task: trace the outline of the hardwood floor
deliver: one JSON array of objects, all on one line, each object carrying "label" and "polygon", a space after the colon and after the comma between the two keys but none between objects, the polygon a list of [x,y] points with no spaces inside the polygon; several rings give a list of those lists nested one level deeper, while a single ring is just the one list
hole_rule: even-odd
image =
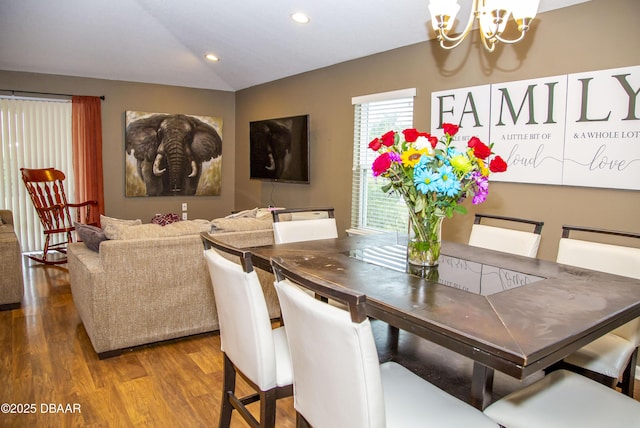
[{"label": "hardwood floor", "polygon": [[[35,404],[35,412],[28,414],[0,413],[0,426],[31,427],[63,426],[116,427],[203,427],[217,426],[222,380],[222,363],[219,336],[213,333],[164,343],[157,345],[139,347],[112,359],[98,360],[74,306],[69,286],[68,271],[63,267],[45,266],[26,261],[24,265],[25,279],[25,294],[21,309],[0,312],[0,403],[12,403],[16,405],[13,410],[23,410],[24,405]],[[295,427],[295,416],[292,397],[278,403],[277,423],[279,427]],[[243,427],[247,425],[234,412],[232,427]],[[247,394],[251,390],[240,380],[238,385]],[[259,409],[254,403],[256,415]]]},{"label": "hardwood floor", "polygon": [[[0,312],[0,403],[14,403],[13,411],[31,410],[30,414],[0,413],[0,427],[77,427],[192,427],[217,426],[222,380],[222,360],[218,334],[209,334],[136,348],[111,359],[98,360],[75,309],[70,290],[68,273],[65,267],[45,266],[26,260],[24,264],[25,294],[21,309]],[[386,325],[374,321],[374,331],[381,359],[394,359],[450,393],[464,400],[468,397],[471,362],[446,350],[406,333],[401,334],[397,352],[389,344]],[[296,426],[292,397],[278,402],[277,426],[285,428]],[[499,397],[521,386],[520,382],[496,372],[494,387],[495,396]],[[234,413],[231,427],[246,427],[245,423]],[[243,382],[238,383],[244,393],[251,392]],[[636,397],[640,397],[640,382],[636,382]],[[253,410],[257,416],[258,405],[252,404]]]}]

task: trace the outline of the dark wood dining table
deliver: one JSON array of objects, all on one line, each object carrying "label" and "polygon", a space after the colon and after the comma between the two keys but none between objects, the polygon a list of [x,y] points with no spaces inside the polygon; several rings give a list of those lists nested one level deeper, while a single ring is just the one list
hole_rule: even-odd
[{"label": "dark wood dining table", "polygon": [[367,312],[369,316],[438,344],[474,360],[470,402],[481,410],[490,403],[495,369],[520,380],[550,366],[588,343],[640,315],[640,280],[450,242],[443,242],[439,266],[436,270],[408,273],[403,263],[404,251],[395,234],[376,234],[250,248],[255,266],[269,271],[272,257],[281,257],[296,269],[363,293],[367,296]]}]

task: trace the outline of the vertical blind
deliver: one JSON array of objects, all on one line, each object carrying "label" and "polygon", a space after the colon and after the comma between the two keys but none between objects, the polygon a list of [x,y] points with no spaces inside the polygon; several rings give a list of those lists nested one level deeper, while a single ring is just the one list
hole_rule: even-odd
[{"label": "vertical blind", "polygon": [[402,231],[407,231],[408,216],[405,203],[399,195],[390,195],[380,191],[385,179],[381,177],[374,178],[371,171],[371,166],[378,153],[368,148],[369,142],[390,130],[399,131],[412,127],[413,119],[413,102],[415,94],[415,89],[402,90],[360,97],[356,97],[351,101],[354,105],[354,140],[351,229]]},{"label": "vertical blind", "polygon": [[2,183],[0,187],[0,208],[13,211],[15,229],[23,252],[41,251],[44,246],[44,232],[21,178],[20,168],[43,168],[54,167],[66,173],[65,190],[68,196],[75,194],[73,179],[71,116],[72,107],[70,101],[11,98],[0,98],[0,135],[1,139],[0,164],[2,168]]}]

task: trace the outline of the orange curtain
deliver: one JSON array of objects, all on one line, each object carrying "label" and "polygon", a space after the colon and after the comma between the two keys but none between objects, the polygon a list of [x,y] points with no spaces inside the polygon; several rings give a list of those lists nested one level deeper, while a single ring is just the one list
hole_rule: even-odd
[{"label": "orange curtain", "polygon": [[72,96],[72,126],[73,162],[76,187],[75,202],[94,200],[98,201],[97,209],[92,209],[90,222],[99,222],[99,216],[104,213],[104,197],[102,151],[101,101],[100,97],[80,96]]}]

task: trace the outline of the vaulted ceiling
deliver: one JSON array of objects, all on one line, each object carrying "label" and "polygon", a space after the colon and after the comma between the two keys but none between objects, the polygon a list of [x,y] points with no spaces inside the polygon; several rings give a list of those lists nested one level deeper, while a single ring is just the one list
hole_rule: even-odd
[{"label": "vaulted ceiling", "polygon": [[[211,0],[1,0],[0,5],[0,69],[162,84],[209,89],[234,91],[357,58],[433,39],[427,0],[279,0],[268,2],[260,0],[215,1]],[[539,12],[568,6],[589,0],[541,0]],[[299,11],[305,12],[311,19],[310,23],[303,25],[292,22],[290,14]],[[458,15],[465,21],[472,0],[459,0],[463,7]],[[203,58],[206,53],[213,53],[220,58],[219,62],[209,62]]]}]

